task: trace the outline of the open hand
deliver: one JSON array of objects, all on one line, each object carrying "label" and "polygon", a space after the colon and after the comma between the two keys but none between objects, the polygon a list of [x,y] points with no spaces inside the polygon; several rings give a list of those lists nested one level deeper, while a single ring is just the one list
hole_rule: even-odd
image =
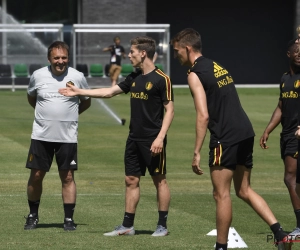
[{"label": "open hand", "polygon": [[160,154],[162,152],[163,148],[163,140],[158,138],[156,138],[153,142],[150,149],[151,153],[152,156],[156,156]]},{"label": "open hand", "polygon": [[192,162],[192,169],[194,173],[198,175],[202,175],[204,173],[202,169],[200,167],[200,154],[194,154],[194,156]]},{"label": "open hand", "polygon": [[269,134],[265,133],[261,136],[260,141],[260,145],[262,149],[268,149],[269,148],[266,144],[268,139],[268,135]]},{"label": "open hand", "polygon": [[65,88],[61,88],[57,91],[61,94],[65,96],[75,96],[79,94],[78,92],[79,88],[75,87],[75,86],[68,83],[67,82],[67,87]]}]

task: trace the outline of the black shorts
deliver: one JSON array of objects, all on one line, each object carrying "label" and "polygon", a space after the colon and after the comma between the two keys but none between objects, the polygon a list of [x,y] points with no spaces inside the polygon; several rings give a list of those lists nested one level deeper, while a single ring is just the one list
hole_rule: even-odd
[{"label": "black shorts", "polygon": [[299,184],[300,184],[300,162],[298,159],[297,164],[297,168],[296,179],[296,183]]},{"label": "black shorts", "polygon": [[33,169],[37,169],[42,170],[48,172],[52,164],[54,155],[55,154],[56,161],[59,170],[77,170],[78,167],[77,162],[77,143],[65,143],[49,142],[31,139],[31,143],[26,164],[26,168]]},{"label": "black shorts", "polygon": [[128,138],[126,142],[126,146],[124,159],[125,167],[125,176],[145,176],[146,168],[147,168],[150,175],[153,176],[162,174],[166,174],[166,139],[164,140],[164,144],[162,152],[158,156],[153,157],[150,150],[153,140],[149,141],[135,141]]},{"label": "black shorts", "polygon": [[288,135],[284,135],[280,134],[280,149],[281,157],[284,161],[285,156],[292,156],[293,158],[297,158],[298,156],[298,140],[295,136],[294,134]]},{"label": "black shorts", "polygon": [[209,157],[209,166],[220,166],[235,170],[237,165],[243,165],[248,168],[252,168],[253,166],[253,155],[254,137],[251,137],[235,144],[224,148],[220,142],[215,148],[210,148]]},{"label": "black shorts", "polygon": [[[296,183],[299,184],[300,184],[300,159],[298,159],[297,162],[297,168],[296,179]],[[298,153],[300,150],[300,140],[297,139],[297,141]]]}]

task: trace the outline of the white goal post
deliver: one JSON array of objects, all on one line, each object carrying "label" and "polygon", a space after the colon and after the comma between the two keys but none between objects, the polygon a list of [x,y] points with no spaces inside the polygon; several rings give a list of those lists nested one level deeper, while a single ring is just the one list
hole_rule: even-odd
[{"label": "white goal post", "polygon": [[[125,53],[128,54],[130,46],[129,40],[137,36],[144,35],[148,35],[156,40],[158,57],[156,62],[162,65],[165,73],[170,75],[170,52],[168,44],[170,37],[170,24],[74,24],[72,32],[72,64],[75,68],[77,63],[89,64],[98,62],[104,65],[109,63],[109,53],[101,51],[103,48],[113,44],[113,38],[118,35],[121,39],[121,44],[125,49]],[[126,63],[126,61],[122,61],[122,63]]]}]

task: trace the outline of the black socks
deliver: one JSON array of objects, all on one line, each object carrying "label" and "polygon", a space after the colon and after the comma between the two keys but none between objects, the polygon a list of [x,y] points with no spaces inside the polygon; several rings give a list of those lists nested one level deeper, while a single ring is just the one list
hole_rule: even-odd
[{"label": "black socks", "polygon": [[300,228],[300,209],[294,211],[296,216],[296,220],[297,222],[296,227]]},{"label": "black socks", "polygon": [[75,203],[73,204],[63,204],[64,208],[65,218],[69,218],[73,219],[73,216],[75,208]]},{"label": "black socks", "polygon": [[159,215],[159,219],[157,225],[160,225],[166,228],[167,228],[166,221],[167,223],[168,211],[158,211]]},{"label": "black socks", "polygon": [[[132,213],[125,212],[124,215],[123,221],[122,225],[125,227],[132,227],[134,225],[134,221],[135,215],[136,214]],[[168,211],[158,211],[159,215],[159,217],[157,225],[160,225],[166,228],[167,228],[166,222],[167,220],[168,215]]]},{"label": "black socks", "polygon": [[34,214],[38,215],[38,212],[40,201],[41,200],[33,201],[28,200],[29,210],[30,208],[30,214]]},{"label": "black socks", "polygon": [[217,242],[216,243],[215,250],[227,250],[227,244],[221,244]]},{"label": "black socks", "polygon": [[124,215],[123,221],[122,225],[125,227],[132,227],[134,223],[134,219],[135,215],[136,214],[132,213],[125,212]]},{"label": "black socks", "polygon": [[276,241],[282,241],[285,236],[287,235],[282,229],[279,223],[278,222],[270,226],[270,228],[272,231],[274,235]]}]

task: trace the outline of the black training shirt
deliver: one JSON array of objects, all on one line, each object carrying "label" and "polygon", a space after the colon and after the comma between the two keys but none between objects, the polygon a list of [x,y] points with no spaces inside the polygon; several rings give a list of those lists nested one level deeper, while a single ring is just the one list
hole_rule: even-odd
[{"label": "black training shirt", "polygon": [[111,45],[109,46],[110,48],[111,57],[110,62],[112,64],[116,64],[120,66],[121,66],[122,53],[125,53],[125,50],[123,46],[121,45]]},{"label": "black training shirt", "polygon": [[300,98],[299,100],[300,90],[300,74],[291,75],[289,71],[283,75],[281,79],[280,90],[280,95],[279,100],[282,101],[282,107],[281,109],[282,113],[281,120],[282,130],[282,134],[285,135],[289,134],[293,136],[297,129],[298,123],[298,110],[300,106],[299,104]]},{"label": "black training shirt", "polygon": [[172,85],[169,77],[164,72],[157,68],[146,75],[139,75],[132,81],[125,81],[118,84],[119,87],[126,93],[130,92],[131,116],[129,130],[129,138],[133,140],[142,141],[155,138],[161,130],[164,113],[164,107],[163,103],[167,101],[174,101]]},{"label": "black training shirt", "polygon": [[252,137],[255,135],[250,121],[247,115],[244,111],[241,105],[234,83],[232,76],[229,73],[222,65],[201,55],[194,63],[188,73],[193,72],[198,76],[204,88],[206,94],[209,119],[208,128],[211,134],[210,143],[210,147],[217,147],[218,142],[224,145],[229,146],[248,138]]}]

